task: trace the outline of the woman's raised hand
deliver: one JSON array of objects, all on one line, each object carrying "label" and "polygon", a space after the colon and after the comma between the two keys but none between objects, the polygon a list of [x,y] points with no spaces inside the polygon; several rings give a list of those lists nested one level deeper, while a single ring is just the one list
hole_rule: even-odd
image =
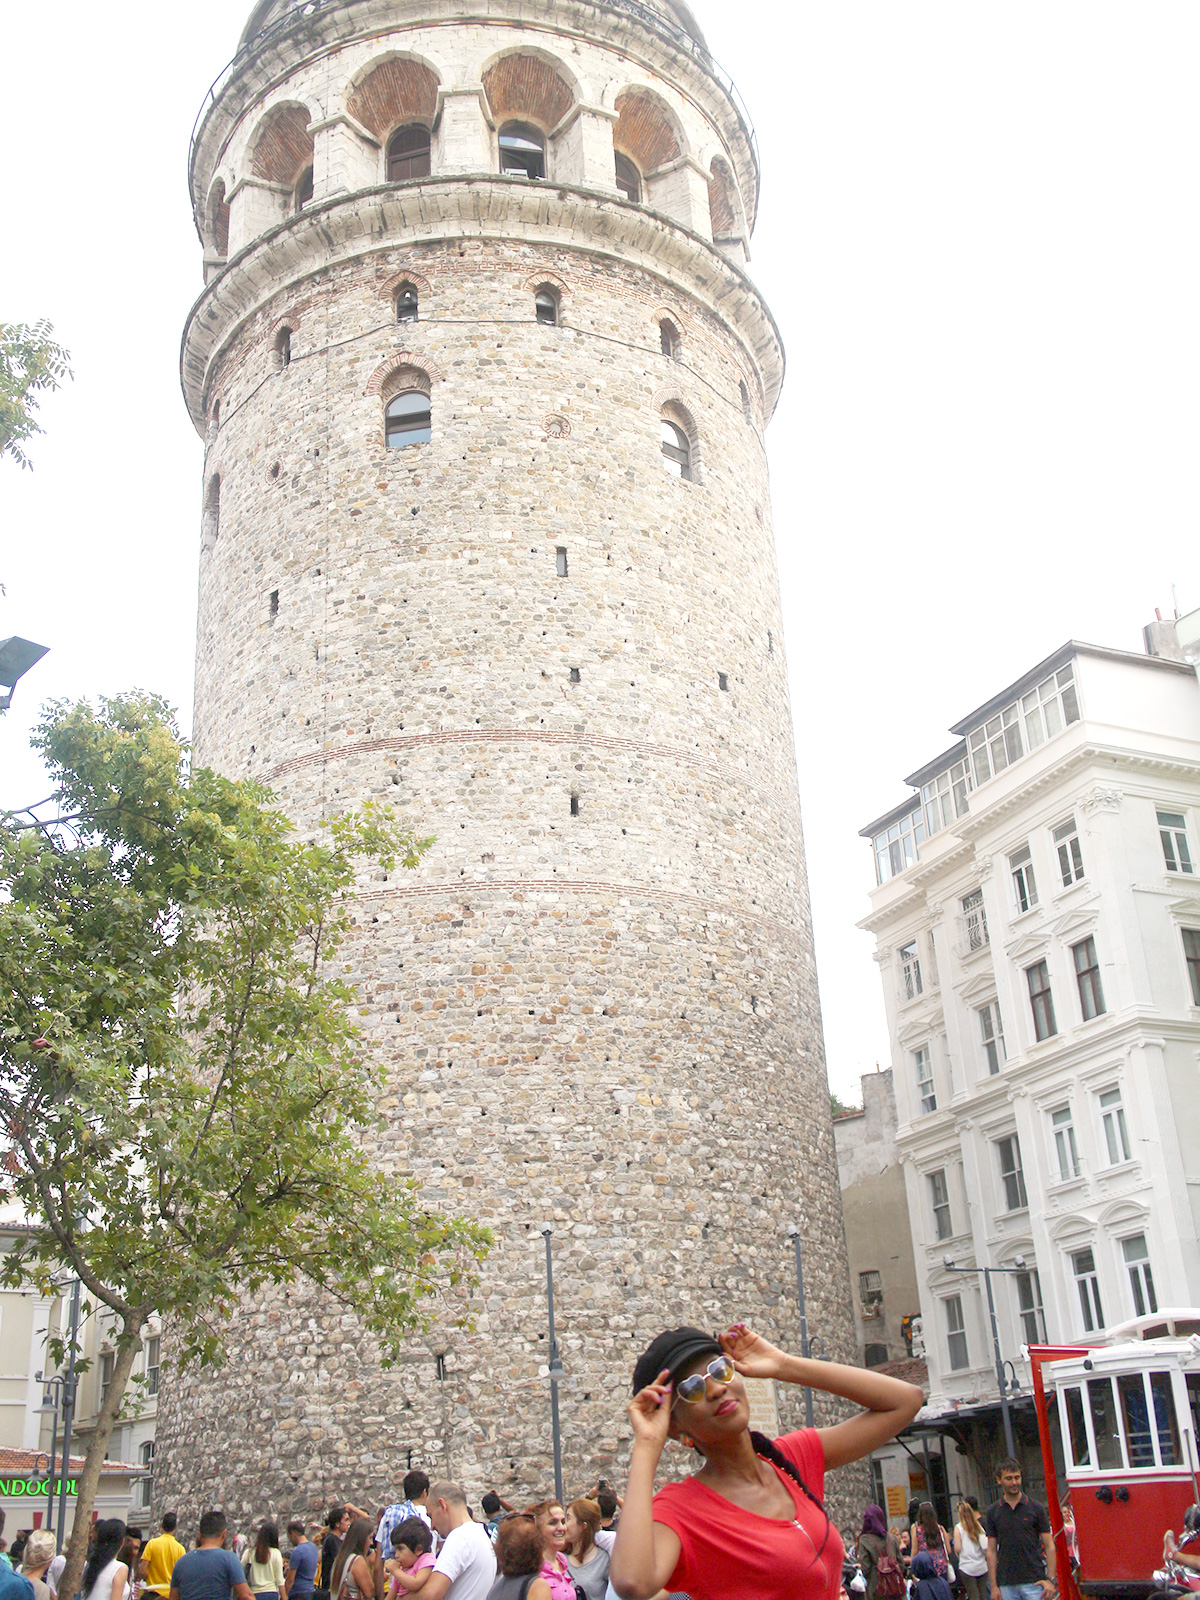
[{"label": "woman's raised hand", "polygon": [[756,1378],[775,1378],[780,1376],[785,1354],[741,1323],[731,1325],[726,1333],[719,1336],[719,1342],[741,1376]]},{"label": "woman's raised hand", "polygon": [[672,1388],[668,1369],[663,1369],[654,1382],[640,1390],[634,1397],[628,1408],[635,1443],[652,1444],[660,1453],[667,1440],[671,1419]]}]

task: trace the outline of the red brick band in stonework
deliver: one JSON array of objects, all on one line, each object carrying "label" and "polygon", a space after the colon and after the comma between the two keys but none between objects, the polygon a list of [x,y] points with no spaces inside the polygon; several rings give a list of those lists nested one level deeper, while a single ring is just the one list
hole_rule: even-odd
[{"label": "red brick band in stonework", "polygon": [[747,775],[723,763],[697,756],[678,747],[607,736],[577,734],[547,730],[487,729],[480,728],[434,731],[347,744],[327,751],[318,750],[284,761],[270,770],[266,781],[270,783],[309,766],[328,761],[338,761],[350,755],[458,743],[537,743],[597,748],[638,754],[681,763],[706,772],[731,786],[742,787],[757,793],[763,792]]},{"label": "red brick band in stonework", "polygon": [[626,899],[634,898],[679,904],[699,912],[703,917],[719,917],[771,926],[790,938],[798,931],[794,925],[763,911],[752,912],[683,892],[644,884],[570,878],[544,880],[461,879],[411,887],[389,885],[386,889],[365,891],[354,895],[355,902],[364,906],[392,898],[418,899],[447,893],[460,900],[469,894],[473,898],[488,892],[503,892],[519,899],[551,893],[601,893]]}]

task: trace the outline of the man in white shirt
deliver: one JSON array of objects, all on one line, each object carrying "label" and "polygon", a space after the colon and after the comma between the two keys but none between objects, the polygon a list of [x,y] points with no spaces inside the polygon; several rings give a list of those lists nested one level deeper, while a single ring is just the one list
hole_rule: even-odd
[{"label": "man in white shirt", "polygon": [[497,1566],[492,1544],[484,1527],[471,1519],[463,1490],[455,1484],[442,1481],[431,1486],[428,1499],[430,1519],[441,1540],[436,1562],[421,1590],[422,1600],[485,1600],[496,1579]]}]

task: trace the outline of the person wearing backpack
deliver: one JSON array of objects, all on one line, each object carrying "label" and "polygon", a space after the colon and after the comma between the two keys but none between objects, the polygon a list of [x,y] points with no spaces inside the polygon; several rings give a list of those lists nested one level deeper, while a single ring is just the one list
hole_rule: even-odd
[{"label": "person wearing backpack", "polygon": [[871,1504],[865,1508],[861,1533],[855,1546],[861,1572],[866,1584],[866,1600],[899,1600],[904,1595],[906,1586],[901,1563],[898,1543],[888,1529],[884,1512],[881,1507]]}]

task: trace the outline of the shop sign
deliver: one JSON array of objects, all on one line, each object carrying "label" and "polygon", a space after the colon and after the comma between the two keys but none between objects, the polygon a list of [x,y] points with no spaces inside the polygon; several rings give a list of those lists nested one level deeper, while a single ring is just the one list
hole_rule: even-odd
[{"label": "shop sign", "polygon": [[[33,1478],[18,1478],[4,1479],[0,1478],[0,1497],[45,1496],[49,1493],[50,1485],[49,1480],[40,1481]],[[77,1493],[76,1480],[67,1480],[65,1485],[67,1496],[73,1496]],[[59,1486],[56,1481],[54,1493],[58,1494]]]}]

